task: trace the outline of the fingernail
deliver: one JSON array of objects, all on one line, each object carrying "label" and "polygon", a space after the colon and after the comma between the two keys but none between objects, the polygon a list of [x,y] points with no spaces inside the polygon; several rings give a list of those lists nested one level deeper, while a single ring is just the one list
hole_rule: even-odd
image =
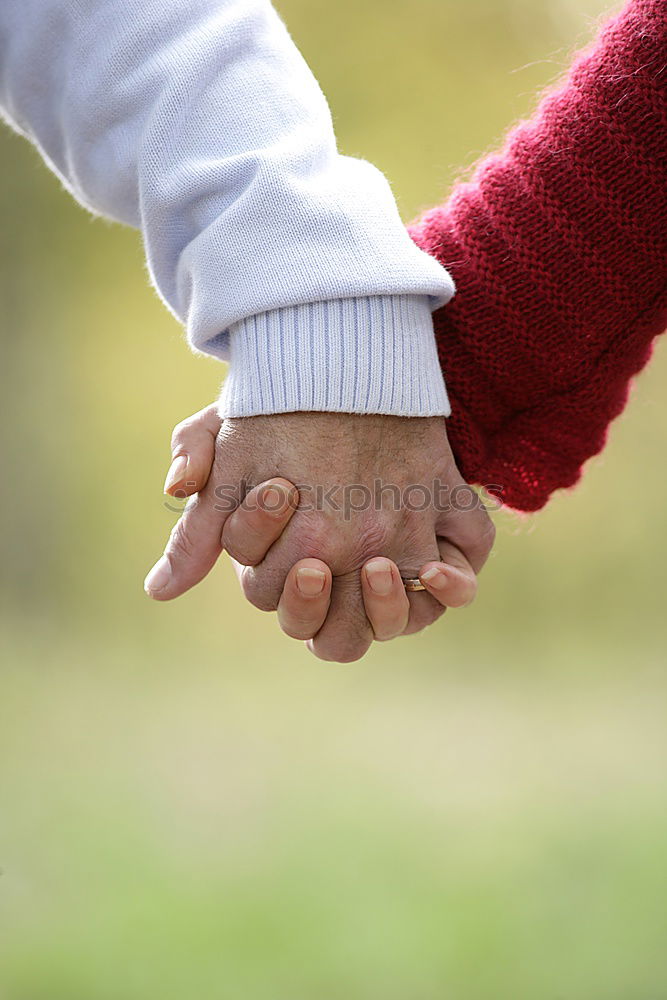
[{"label": "fingernail", "polygon": [[297,570],[296,577],[296,582],[298,590],[303,596],[312,597],[319,595],[323,591],[327,577],[323,571],[313,568],[303,567]]},{"label": "fingernail", "polygon": [[365,569],[369,585],[374,593],[380,596],[386,596],[391,592],[393,585],[393,578],[391,570],[388,564],[384,560],[370,561],[366,566]]},{"label": "fingernail", "polygon": [[262,508],[267,512],[271,514],[276,514],[281,513],[285,503],[285,495],[280,489],[274,486],[270,486],[263,492],[262,499]]},{"label": "fingernail", "polygon": [[177,457],[173,460],[166,477],[164,488],[164,493],[168,494],[183,478],[188,464],[188,458],[185,454]]},{"label": "fingernail", "polygon": [[434,589],[444,589],[448,582],[447,576],[438,567],[433,567],[420,575],[421,581]]},{"label": "fingernail", "polygon": [[165,555],[155,565],[144,580],[144,590],[149,596],[153,596],[163,590],[169,581],[172,575],[170,563]]}]

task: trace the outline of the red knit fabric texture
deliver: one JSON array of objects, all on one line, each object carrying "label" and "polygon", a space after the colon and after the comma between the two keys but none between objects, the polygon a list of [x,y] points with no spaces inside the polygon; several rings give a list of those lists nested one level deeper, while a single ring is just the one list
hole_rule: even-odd
[{"label": "red knit fabric texture", "polygon": [[449,268],[458,288],[454,300],[434,315],[438,350],[453,407],[447,430],[460,468],[468,482],[502,485],[501,499],[509,506],[526,512],[541,508],[554,490],[577,482],[584,460],[603,449],[609,423],[625,406],[630,379],[648,362],[653,338],[667,327],[667,0],[633,0],[601,32],[596,42],[576,60],[564,82],[544,96],[533,118],[514,127],[500,152],[481,161],[471,182],[458,184],[446,205],[430,211],[410,229],[415,241]]}]

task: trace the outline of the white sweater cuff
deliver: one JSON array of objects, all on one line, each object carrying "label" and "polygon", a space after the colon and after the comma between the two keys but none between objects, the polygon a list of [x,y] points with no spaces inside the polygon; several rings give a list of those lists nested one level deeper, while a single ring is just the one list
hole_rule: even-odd
[{"label": "white sweater cuff", "polygon": [[222,417],[238,417],[296,411],[319,411],[391,414],[405,416],[449,416],[450,408],[436,349],[429,296],[414,295],[383,295],[322,301],[285,307],[251,316],[232,325],[229,332],[230,369],[219,404]]}]

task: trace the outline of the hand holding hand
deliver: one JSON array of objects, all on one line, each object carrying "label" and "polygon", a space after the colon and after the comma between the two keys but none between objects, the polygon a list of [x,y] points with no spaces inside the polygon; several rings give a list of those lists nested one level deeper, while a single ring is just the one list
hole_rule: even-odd
[{"label": "hand holding hand", "polygon": [[[177,596],[206,575],[223,546],[242,564],[241,579],[245,593],[256,606],[278,612],[284,630],[302,639],[314,635],[310,645],[324,659],[349,660],[362,656],[372,640],[422,628],[442,613],[442,604],[466,603],[474,594],[474,572],[480,570],[494,539],[492,523],[458,473],[449,450],[443,420],[313,413],[298,413],[225,422],[219,433],[215,468],[204,490],[194,498],[173,533],[164,557],[146,582],[150,594],[162,600]],[[202,485],[210,464],[217,415],[211,407],[176,428],[174,457],[189,455],[187,465],[171,476],[170,490]],[[278,493],[265,503],[271,484],[263,482],[279,471],[300,486],[300,505],[295,516],[289,481],[275,481]],[[398,572],[415,575],[421,565],[429,593],[406,594]],[[457,489],[461,503],[452,502]]]}]

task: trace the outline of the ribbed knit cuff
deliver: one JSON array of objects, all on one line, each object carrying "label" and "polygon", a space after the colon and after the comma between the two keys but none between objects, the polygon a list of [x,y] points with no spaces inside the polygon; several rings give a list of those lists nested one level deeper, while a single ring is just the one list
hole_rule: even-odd
[{"label": "ribbed knit cuff", "polygon": [[296,411],[318,411],[391,414],[405,416],[448,416],[450,409],[435,343],[429,296],[389,295],[332,300],[286,307],[252,316],[230,327],[230,371],[223,388],[219,406],[222,417],[238,417]]}]

